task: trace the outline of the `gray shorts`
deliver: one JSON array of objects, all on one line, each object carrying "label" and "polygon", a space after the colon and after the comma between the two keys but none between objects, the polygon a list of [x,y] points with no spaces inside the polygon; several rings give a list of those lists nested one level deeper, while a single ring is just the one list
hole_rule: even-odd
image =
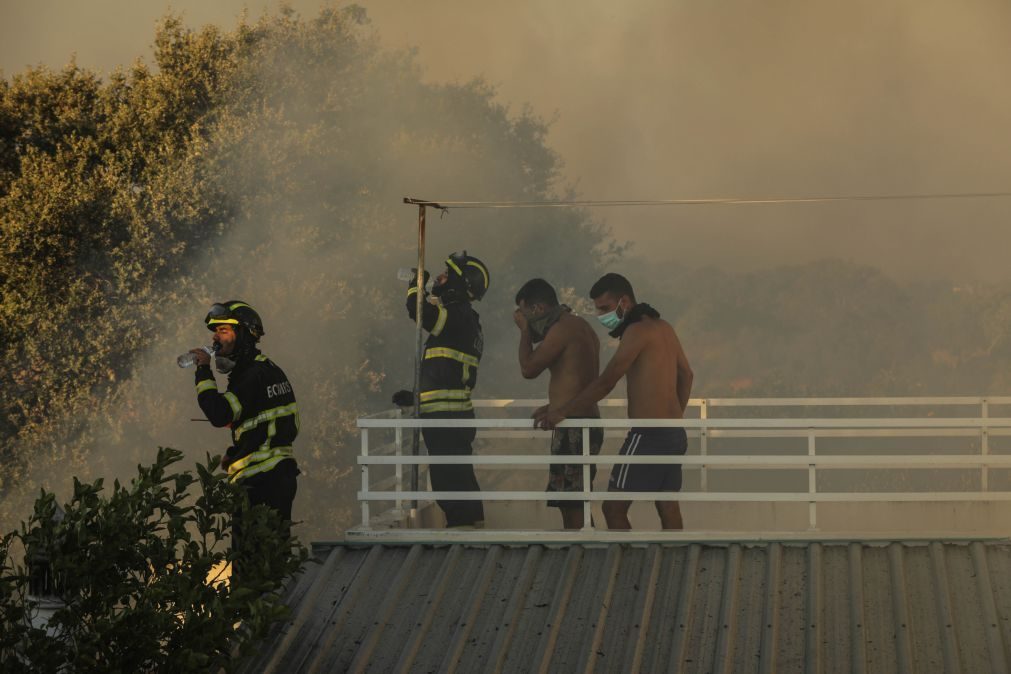
[{"label": "gray shorts", "polygon": [[[578,492],[583,490],[583,464],[551,464],[549,468],[549,480],[546,491],[553,492]],[[553,432],[551,446],[551,454],[556,456],[575,455],[582,455],[582,428],[558,428]],[[590,455],[599,455],[603,440],[603,428],[590,428]],[[548,507],[571,508],[582,508],[582,501],[548,500]],[[592,483],[596,473],[596,465],[590,465],[590,479]]]}]

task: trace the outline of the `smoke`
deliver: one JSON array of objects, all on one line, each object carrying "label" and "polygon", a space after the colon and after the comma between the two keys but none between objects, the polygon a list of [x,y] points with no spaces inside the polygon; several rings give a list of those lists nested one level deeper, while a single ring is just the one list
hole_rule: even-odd
[{"label": "smoke", "polygon": [[[600,0],[490,4],[448,0],[419,3],[364,0],[384,46],[394,49],[417,47],[426,82],[465,82],[482,75],[496,88],[500,101],[555,116],[546,141],[565,159],[567,177],[579,184],[581,197],[602,199],[1004,191],[1011,185],[1011,160],[1004,151],[1011,100],[1003,79],[1011,63],[1011,9],[996,0],[973,0],[955,5],[937,0],[881,3],[780,0],[776,2],[680,3],[646,0],[622,4]],[[876,267],[899,279],[951,278],[993,282],[1011,278],[1002,253],[1011,241],[1003,223],[1009,208],[1007,199],[894,204],[868,203],[762,207],[627,209],[600,214],[618,239],[635,242],[634,253],[650,259],[744,271],[835,257]],[[165,10],[181,11],[190,26],[208,22],[229,27],[245,9],[252,18],[278,4],[264,1],[140,3],[106,0],[79,5],[46,1],[4,6],[4,24],[11,28],[0,46],[0,66],[9,72],[40,61],[59,66],[75,51],[81,65],[109,70],[149,48],[150,27]],[[297,0],[286,3],[308,17],[317,13],[320,0]],[[454,196],[474,197],[462,184],[453,186]]]},{"label": "smoke", "polygon": [[[405,194],[550,199],[566,188],[557,173],[557,157],[543,145],[544,126],[534,115],[507,112],[484,84],[430,85],[420,83],[416,66],[407,54],[381,50],[360,11],[324,11],[306,19],[287,13],[242,27],[244,51],[226,70],[234,75],[228,102],[215,112],[213,130],[194,176],[223,198],[210,209],[218,219],[206,224],[227,232],[195,260],[183,288],[162,288],[164,308],[159,319],[138,341],[134,371],[106,410],[97,411],[82,434],[72,439],[53,437],[52,445],[87,459],[74,470],[83,479],[124,477],[158,445],[174,446],[195,461],[222,452],[231,443],[227,432],[200,421],[191,371],[178,371],[173,357],[210,339],[202,320],[210,303],[240,298],[256,308],[266,325],[262,351],[285,370],[298,398],[303,426],[294,448],[301,470],[299,504],[313,504],[296,512],[303,538],[329,537],[354,521],[358,417],[389,406],[392,392],[413,385],[414,323],[407,318],[404,283],[395,279],[396,268],[416,265],[416,209],[399,203]],[[491,269],[491,289],[480,306],[487,350],[479,383],[483,395],[500,395],[523,387],[514,360],[513,292],[526,279],[545,272],[542,250],[562,253],[552,263],[551,275],[561,287],[586,286],[598,271],[607,237],[583,212],[561,211],[543,214],[430,212],[427,267],[439,274],[450,251],[469,250]],[[185,37],[175,49],[191,45]]]},{"label": "smoke", "polygon": [[[75,449],[93,475],[124,475],[157,444],[176,446],[195,459],[224,450],[228,433],[200,422],[190,374],[176,370],[174,356],[209,337],[200,320],[211,301],[242,298],[259,310],[267,327],[263,350],[287,371],[302,407],[304,427],[296,448],[304,473],[298,503],[314,503],[306,530],[331,534],[351,521],[355,417],[386,405],[391,391],[410,385],[414,335],[393,270],[414,264],[415,211],[398,203],[406,195],[438,199],[516,199],[563,193],[570,182],[584,199],[615,199],[1003,191],[1011,184],[1011,161],[1004,152],[1011,101],[1001,79],[1011,59],[1006,37],[1011,9],[995,1],[894,3],[771,3],[563,2],[470,3],[454,0],[409,4],[377,0],[364,2],[385,52],[330,53],[310,40],[264,55],[253,82],[269,95],[258,113],[234,103],[210,159],[236,203],[230,234],[198,265],[205,272],[178,303],[168,308],[111,417],[98,418]],[[898,279],[1011,280],[1003,255],[1011,238],[1003,224],[1010,203],[1001,200],[634,209],[598,212],[593,217],[647,262],[657,290],[689,269],[715,267],[735,273],[834,257],[874,267]],[[491,264],[493,289],[480,308],[488,342],[478,392],[482,397],[541,394],[543,382],[522,382],[513,363],[515,329],[509,319],[513,291],[528,277],[543,276],[581,296],[599,267],[607,236],[587,236],[587,213],[459,212],[429,214],[429,260],[435,268],[446,253],[465,248]],[[79,64],[108,71],[142,53],[163,5],[106,1],[86,4],[5,5],[0,64],[8,74],[39,60],[58,67],[74,51]],[[231,27],[240,3],[174,3],[191,26],[211,21]],[[547,127],[518,133],[505,120],[522,119],[521,101],[555,121]],[[726,382],[754,373],[730,371],[730,348],[711,357],[727,363]],[[690,358],[702,351],[702,331],[685,342]],[[443,84],[468,82],[483,75],[495,90]],[[317,1],[289,3],[307,16],[316,16]],[[413,62],[395,50],[418,46]],[[822,372],[812,366],[805,376],[817,382]],[[247,3],[254,18],[266,3]]]},{"label": "smoke", "polygon": [[[1011,62],[1011,46],[1006,39],[1011,11],[1004,3],[982,0],[954,5],[942,2],[854,3],[782,1],[770,3],[575,2],[486,4],[447,0],[411,8],[386,0],[367,2],[387,44],[417,44],[429,78],[466,80],[476,69],[497,86],[504,101],[529,101],[537,110],[557,112],[548,140],[561,154],[585,198],[610,199],[1004,191],[1011,182],[1011,160],[1004,151],[1011,100],[1002,80]],[[1007,199],[893,204],[840,204],[803,206],[629,209],[601,214],[618,239],[634,241],[634,252],[648,258],[744,270],[837,257],[877,267],[898,278],[959,278],[996,281],[1009,279],[1002,251],[1010,241],[1004,223],[1010,205]]]}]

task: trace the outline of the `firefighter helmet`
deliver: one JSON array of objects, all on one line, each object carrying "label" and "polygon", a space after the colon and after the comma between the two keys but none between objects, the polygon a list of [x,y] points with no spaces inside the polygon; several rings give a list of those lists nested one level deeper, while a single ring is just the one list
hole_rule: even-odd
[{"label": "firefighter helmet", "polygon": [[490,276],[487,268],[479,259],[468,255],[466,251],[460,253],[452,253],[445,262],[449,270],[461,280],[469,298],[473,300],[481,300],[488,290],[490,282]]},{"label": "firefighter helmet", "polygon": [[237,300],[231,300],[226,302],[213,304],[205,320],[209,330],[214,331],[217,325],[228,324],[246,329],[255,342],[265,334],[261,318],[253,308],[244,302]]}]

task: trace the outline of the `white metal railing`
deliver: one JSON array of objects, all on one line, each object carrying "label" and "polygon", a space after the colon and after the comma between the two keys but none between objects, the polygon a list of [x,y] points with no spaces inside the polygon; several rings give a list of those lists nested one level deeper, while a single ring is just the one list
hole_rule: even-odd
[{"label": "white metal railing", "polygon": [[[990,436],[1011,436],[1011,417],[990,417],[990,406],[1011,406],[1011,397],[861,398],[693,399],[688,408],[699,416],[680,420],[656,420],[619,418],[566,420],[561,426],[583,429],[583,456],[480,454],[461,456],[414,456],[403,449],[404,429],[433,427],[478,428],[478,437],[546,437],[544,432],[533,429],[529,418],[423,419],[401,418],[398,412],[387,411],[358,420],[362,440],[360,457],[362,527],[368,529],[374,522],[369,504],[379,501],[394,502],[393,516],[399,514],[406,500],[544,501],[549,497],[545,491],[498,491],[458,492],[404,491],[403,466],[442,464],[471,464],[488,470],[539,467],[554,463],[583,464],[583,490],[579,492],[550,492],[550,499],[583,502],[584,529],[591,529],[590,501],[789,502],[808,503],[808,528],[817,529],[817,504],[823,502],[980,502],[1011,501],[1011,490],[990,490],[990,468],[1011,469],[1011,454],[991,454]],[[938,491],[836,492],[818,491],[817,471],[856,469],[979,469],[979,488],[971,491]],[[625,429],[632,427],[685,427],[690,437],[699,438],[699,453],[682,456],[629,456],[588,454],[590,428]],[[591,464],[681,464],[685,470],[699,470],[699,490],[676,492],[612,492],[591,490],[590,469]],[[947,453],[915,455],[818,455],[818,440],[830,438],[893,438],[897,437],[978,438],[979,452],[971,455]],[[708,471],[728,469],[767,470],[807,470],[807,490],[782,492],[709,491]],[[794,408],[820,408],[915,408],[948,410],[961,407],[972,416],[834,417],[771,417],[771,412]],[[714,455],[709,452],[710,438],[806,438],[807,454]],[[530,409],[545,403],[541,400],[475,400],[475,407],[486,409]],[[759,418],[718,418],[713,413],[722,408],[732,412],[752,408],[763,413]],[[377,432],[392,428],[394,442],[370,448],[370,431]],[[370,467],[394,466],[394,475],[373,485]],[[624,407],[625,400],[601,400],[601,407]]]}]

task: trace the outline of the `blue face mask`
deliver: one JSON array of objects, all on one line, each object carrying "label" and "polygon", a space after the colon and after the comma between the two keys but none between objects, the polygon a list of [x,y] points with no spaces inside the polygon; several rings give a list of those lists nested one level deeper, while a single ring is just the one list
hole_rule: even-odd
[{"label": "blue face mask", "polygon": [[619,316],[618,313],[619,305],[614,310],[605,314],[597,316],[598,321],[607,329],[611,331],[618,327],[624,320],[624,315]]}]

